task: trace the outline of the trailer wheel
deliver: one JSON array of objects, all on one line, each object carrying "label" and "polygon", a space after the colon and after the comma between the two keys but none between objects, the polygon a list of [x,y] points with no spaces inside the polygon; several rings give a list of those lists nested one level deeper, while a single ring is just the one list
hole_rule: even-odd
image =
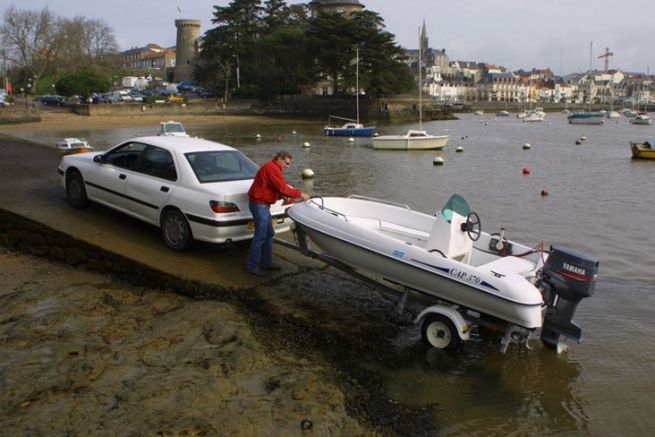
[{"label": "trailer wheel", "polygon": [[428,345],[440,349],[445,349],[454,350],[459,346],[460,338],[452,321],[446,316],[439,314],[433,314],[426,316],[422,326],[422,340]]}]

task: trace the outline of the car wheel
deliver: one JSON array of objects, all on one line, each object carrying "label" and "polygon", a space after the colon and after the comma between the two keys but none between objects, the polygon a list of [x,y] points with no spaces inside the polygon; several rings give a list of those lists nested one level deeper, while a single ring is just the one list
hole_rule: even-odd
[{"label": "car wheel", "polygon": [[161,220],[161,229],[163,239],[167,247],[175,251],[182,251],[189,247],[193,240],[190,227],[186,218],[180,211],[173,209],[168,209],[163,214]]},{"label": "car wheel", "polygon": [[88,204],[88,200],[86,192],[84,180],[81,174],[76,170],[71,170],[67,172],[66,179],[66,195],[68,203],[73,207],[79,209],[85,208]]}]

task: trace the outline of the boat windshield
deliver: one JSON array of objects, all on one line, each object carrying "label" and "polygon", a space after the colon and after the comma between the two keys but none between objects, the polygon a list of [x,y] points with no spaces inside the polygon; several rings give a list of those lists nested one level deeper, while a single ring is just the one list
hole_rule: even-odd
[{"label": "boat windshield", "polygon": [[457,194],[453,194],[443,207],[441,213],[448,222],[449,224],[452,220],[453,212],[457,213],[463,217],[467,217],[470,212],[470,208],[466,200],[462,196]]}]

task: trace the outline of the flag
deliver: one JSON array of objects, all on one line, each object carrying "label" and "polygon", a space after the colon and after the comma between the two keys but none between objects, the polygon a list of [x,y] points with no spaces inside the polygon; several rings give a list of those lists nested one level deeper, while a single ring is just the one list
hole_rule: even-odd
[{"label": "flag", "polygon": [[7,92],[8,94],[12,94],[12,86],[10,82],[7,82]]}]

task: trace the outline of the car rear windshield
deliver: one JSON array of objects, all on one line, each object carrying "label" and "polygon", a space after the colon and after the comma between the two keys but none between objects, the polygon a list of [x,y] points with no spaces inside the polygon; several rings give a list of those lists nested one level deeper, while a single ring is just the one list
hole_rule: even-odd
[{"label": "car rear windshield", "polygon": [[235,150],[229,151],[208,151],[194,152],[185,154],[186,158],[190,164],[199,182],[206,183],[253,179],[259,169],[257,165],[240,152]]}]

